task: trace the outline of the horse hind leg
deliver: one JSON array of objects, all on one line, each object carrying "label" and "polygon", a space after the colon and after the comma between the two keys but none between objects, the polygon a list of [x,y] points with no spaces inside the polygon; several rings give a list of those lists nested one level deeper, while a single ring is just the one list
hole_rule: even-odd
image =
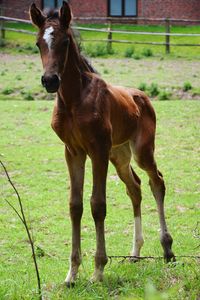
[{"label": "horse hind leg", "polygon": [[164,251],[164,258],[167,262],[171,261],[171,259],[175,260],[175,257],[172,251],[172,246],[173,240],[168,230],[165,218],[164,204],[165,190],[165,186],[162,174],[158,169],[157,171],[156,166],[154,170],[147,171],[148,174],[150,179],[149,182],[150,187],[157,204],[158,211],[161,231],[160,236],[160,241]]},{"label": "horse hind leg", "polygon": [[[121,180],[125,183],[128,196],[129,196],[132,202],[134,214],[134,219],[135,227],[134,225],[133,243],[133,247],[131,253],[132,256],[140,257],[140,251],[142,247],[144,242],[142,233],[141,212],[141,203],[142,197],[141,199],[140,179],[133,170],[130,164],[131,157],[131,153],[130,148],[128,144],[112,149],[110,159],[113,164],[114,165]],[[139,260],[135,258],[134,261]]]},{"label": "horse hind leg", "polygon": [[161,173],[157,168],[156,163],[154,159],[154,152],[153,139],[145,144],[141,145],[137,145],[137,148],[131,143],[135,158],[139,166],[146,171],[149,177],[149,182],[151,190],[156,201],[159,216],[160,226],[161,231],[160,232],[160,241],[164,251],[164,258],[168,263],[171,259],[175,260],[174,252],[173,254],[172,250],[172,246],[173,240],[168,230],[165,218],[164,204],[165,190],[165,185],[163,177]]}]

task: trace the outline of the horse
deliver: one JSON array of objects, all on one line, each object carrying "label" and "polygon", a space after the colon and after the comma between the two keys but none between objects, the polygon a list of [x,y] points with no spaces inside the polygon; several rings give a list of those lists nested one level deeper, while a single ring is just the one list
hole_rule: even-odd
[{"label": "horse", "polygon": [[81,53],[78,47],[72,30],[70,26],[72,15],[71,6],[64,0],[59,12],[51,11],[47,16],[33,3],[30,7],[30,17],[33,23],[38,29],[37,40],[36,44],[39,48],[44,71],[41,81],[48,93],[57,93],[51,124],[52,128],[65,145],[65,156],[68,168],[70,180],[70,195],[69,206],[72,229],[72,249],[70,259],[70,265],[65,282],[68,287],[74,285],[81,262],[81,219],[83,211],[83,192],[85,163],[87,155],[91,160],[92,164],[93,183],[91,201],[91,210],[95,225],[96,237],[95,268],[91,281],[102,281],[104,268],[108,260],[106,252],[104,223],[106,215],[106,182],[109,160],[115,166],[117,173],[126,186],[127,193],[131,200],[134,214],[134,231],[133,246],[131,254],[136,259],[140,257],[140,251],[144,242],[142,233],[141,212],[141,181],[133,169],[130,163],[133,156],[139,167],[146,171],[149,177],[150,187],[157,204],[160,224],[160,241],[164,251],[164,258],[166,262],[176,259],[171,247],[173,241],[166,224],[164,207],[165,185],[162,173],[158,170],[154,155],[154,148],[156,124],[156,116],[150,100],[145,93],[137,89],[111,85],[105,82]]}]

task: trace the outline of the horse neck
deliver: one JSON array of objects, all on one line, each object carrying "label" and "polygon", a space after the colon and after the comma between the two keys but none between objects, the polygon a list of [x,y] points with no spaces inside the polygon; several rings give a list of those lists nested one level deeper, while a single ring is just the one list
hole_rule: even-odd
[{"label": "horse neck", "polygon": [[74,42],[72,38],[71,38],[70,42],[68,55],[67,62],[66,62],[63,74],[61,78],[61,85],[59,91],[59,95],[68,107],[72,107],[77,105],[80,103],[81,99],[82,81],[81,81],[80,60],[79,55]]}]

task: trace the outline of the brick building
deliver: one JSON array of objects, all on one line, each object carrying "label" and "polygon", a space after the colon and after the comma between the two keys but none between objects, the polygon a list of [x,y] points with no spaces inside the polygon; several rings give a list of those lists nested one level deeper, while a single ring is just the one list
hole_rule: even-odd
[{"label": "brick building", "polygon": [[[136,17],[159,18],[164,18],[168,17],[176,19],[181,19],[200,20],[200,0],[153,0],[81,0],[69,0],[72,7],[74,16],[78,18],[81,17],[101,17],[105,18],[109,16],[112,16],[120,19],[120,17],[127,17],[133,20],[135,16]],[[2,14],[8,16],[19,18],[23,18],[28,19],[28,9],[33,0],[0,0],[0,4],[2,8]],[[62,0],[35,0],[34,2],[42,9],[47,7],[58,8],[62,4]]]}]

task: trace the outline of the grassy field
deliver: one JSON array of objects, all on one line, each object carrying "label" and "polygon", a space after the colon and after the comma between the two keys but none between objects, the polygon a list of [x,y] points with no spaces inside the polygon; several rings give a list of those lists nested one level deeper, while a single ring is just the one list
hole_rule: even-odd
[{"label": "grassy field", "polygon": [[[129,87],[136,87],[145,90],[151,98],[153,97],[159,100],[190,99],[200,99],[200,88],[199,84],[200,72],[200,61],[195,59],[193,60],[187,60],[180,58],[176,60],[169,58],[160,59],[153,57],[145,58],[138,61],[130,58],[108,58],[92,58],[91,62],[106,81],[113,84],[122,85]],[[30,101],[32,100],[53,99],[52,95],[47,94],[41,85],[40,80],[43,71],[40,58],[38,54],[32,55],[15,55],[0,53],[0,100],[25,100]],[[185,86],[190,88],[185,90]]]},{"label": "grassy field", "polygon": [[[113,51],[111,56],[107,52],[105,43],[95,43],[90,41],[97,39],[106,39],[108,33],[80,31],[80,39],[86,39],[90,42],[82,42],[82,47],[84,52],[89,55],[96,56],[102,56],[123,57],[130,48],[134,48],[132,57],[137,60],[144,56],[148,55],[147,52],[151,55],[160,57],[165,56],[165,46],[151,45],[138,45],[132,46],[125,44],[113,43]],[[38,48],[34,47],[35,41],[35,37],[30,35],[12,32],[6,32],[6,43],[10,48],[10,53],[36,53]],[[138,42],[165,42],[165,36],[136,35],[132,35],[113,33],[113,39],[128,40]],[[112,29],[115,30],[133,31],[164,32],[166,27],[159,25],[113,25]],[[171,52],[170,57],[183,57],[189,59],[194,58],[199,59],[200,57],[199,47],[171,47]],[[171,26],[171,33],[200,33],[200,26]],[[171,37],[171,43],[175,44],[182,43],[200,44],[200,37]],[[36,30],[31,25],[25,24],[17,24],[7,23],[5,27],[24,29],[34,31]],[[96,28],[103,28],[107,25],[93,25],[89,24],[85,25],[79,24],[74,24],[78,26]]]},{"label": "grassy field", "polygon": [[[200,295],[199,280],[200,269],[198,260],[178,258],[176,266],[167,265],[160,261],[142,261],[136,264],[125,263],[121,264],[114,260],[105,268],[105,281],[101,284],[92,284],[88,281],[93,271],[93,258],[95,250],[95,232],[89,204],[92,183],[90,162],[87,163],[84,196],[84,214],[82,224],[82,241],[83,263],[80,269],[80,276],[74,289],[66,290],[62,284],[69,265],[68,261],[71,245],[71,232],[67,201],[69,190],[69,180],[64,161],[64,147],[49,127],[53,102],[39,101],[0,101],[0,127],[1,131],[0,152],[0,158],[5,164],[22,198],[28,219],[30,228],[33,232],[35,245],[44,251],[43,258],[38,254],[38,260],[42,281],[42,286],[45,299],[152,299],[198,299]],[[200,218],[199,189],[200,176],[199,167],[199,133],[200,101],[184,101],[162,102],[153,102],[158,118],[156,150],[156,155],[159,167],[164,174],[167,187],[166,205],[167,221],[174,240],[174,250],[176,255],[199,255],[199,239],[197,239],[195,229]],[[30,249],[24,229],[16,216],[4,200],[8,199],[18,208],[16,198],[1,168],[0,173],[0,195],[1,199],[0,218],[1,233],[0,244],[0,299],[36,299],[36,283]],[[107,203],[108,209],[106,221],[106,229],[107,251],[108,255],[127,255],[131,250],[133,219],[130,201],[126,195],[124,186],[117,177],[114,168],[110,166],[108,175],[107,194]],[[143,201],[143,222],[145,243],[141,255],[163,255],[159,242],[159,227],[155,203],[149,189],[147,177],[133,162],[134,168],[142,179]]]},{"label": "grassy field", "polygon": [[[33,46],[35,37],[13,33],[6,33],[10,48],[0,48],[0,158],[5,164],[22,198],[30,228],[33,233],[36,249],[42,249],[44,256],[37,250],[38,261],[41,275],[44,299],[92,299],[124,299],[128,300],[138,299],[155,300],[163,299],[196,300],[200,298],[199,259],[178,258],[176,266],[164,264],[162,260],[158,261],[142,261],[136,264],[125,263],[121,265],[117,259],[106,265],[105,280],[102,284],[91,284],[89,280],[94,268],[93,258],[95,251],[95,231],[89,203],[92,185],[90,160],[87,163],[84,196],[84,214],[82,224],[82,242],[83,262],[80,269],[80,276],[74,289],[68,290],[62,285],[69,266],[69,258],[71,246],[71,229],[68,209],[69,181],[64,159],[64,147],[50,128],[50,121],[53,101],[40,101],[53,99],[41,88],[40,81],[42,67],[38,54],[29,54],[37,51]],[[164,175],[167,187],[166,204],[167,221],[174,240],[174,251],[176,255],[199,255],[199,231],[200,211],[199,196],[200,192],[199,143],[200,101],[181,101],[152,101],[158,117],[156,148],[156,155],[159,167]],[[199,55],[194,48],[184,48],[189,52],[173,53],[167,57],[155,47],[151,57],[141,56],[141,59],[123,58],[126,49],[117,51],[108,58],[93,58],[92,62],[94,66],[108,82],[128,86],[143,87],[150,96],[156,89],[159,93],[153,98],[157,100],[178,99],[199,99],[200,92],[199,87],[200,68]],[[36,299],[36,282],[30,248],[24,229],[17,217],[6,203],[5,198],[17,207],[16,197],[8,182],[2,169],[0,169],[0,196],[1,200],[0,219],[0,299],[12,300],[25,299]],[[129,255],[131,248],[133,225],[133,218],[131,204],[125,192],[125,188],[116,175],[114,168],[110,166],[108,175],[106,233],[107,255]],[[159,242],[159,228],[155,202],[150,192],[147,176],[133,163],[134,168],[142,180],[143,200],[142,207],[145,244],[141,255],[161,256],[162,252]],[[135,53],[142,55],[142,48],[135,47]],[[158,98],[165,91],[168,95],[167,99]],[[193,27],[194,32],[198,32],[199,28]],[[183,90],[187,86],[191,87],[187,91]]]}]

